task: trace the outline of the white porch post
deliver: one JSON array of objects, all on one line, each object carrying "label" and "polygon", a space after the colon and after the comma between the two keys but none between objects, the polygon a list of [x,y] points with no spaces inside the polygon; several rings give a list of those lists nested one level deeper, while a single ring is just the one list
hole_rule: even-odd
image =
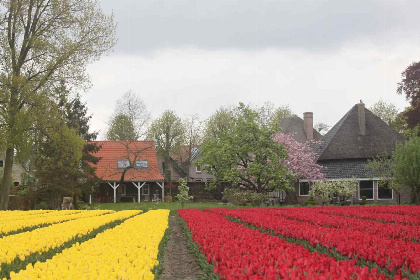
[{"label": "white porch post", "polygon": [[137,184],[134,182],[132,182],[136,187],[138,190],[138,202],[140,202],[140,192],[141,188],[145,185],[146,182],[143,182],[140,186],[140,182],[137,183]]},{"label": "white porch post", "polygon": [[114,181],[113,185],[109,182],[107,183],[113,188],[114,192],[114,203],[116,203],[116,191],[119,186],[120,185],[115,182]]},{"label": "white porch post", "polygon": [[164,202],[164,183],[163,181],[161,185],[159,182],[155,182],[161,187],[162,191],[162,202]]}]

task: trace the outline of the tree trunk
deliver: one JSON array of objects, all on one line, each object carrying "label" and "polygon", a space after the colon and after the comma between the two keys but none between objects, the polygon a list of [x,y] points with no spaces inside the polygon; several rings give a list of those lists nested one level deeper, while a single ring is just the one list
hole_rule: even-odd
[{"label": "tree trunk", "polygon": [[12,174],[14,155],[14,149],[12,148],[7,148],[6,151],[5,161],[4,168],[4,172],[2,182],[0,189],[0,210],[7,210],[9,200],[10,188],[10,187],[12,183]]},{"label": "tree trunk", "polygon": [[[164,161],[164,168],[165,166],[164,174],[164,178],[167,184],[171,183],[171,173],[168,172],[169,168],[169,157],[167,156],[165,156]],[[169,188],[169,195],[172,196],[172,188]],[[165,191],[163,190],[162,190],[163,192]]]}]

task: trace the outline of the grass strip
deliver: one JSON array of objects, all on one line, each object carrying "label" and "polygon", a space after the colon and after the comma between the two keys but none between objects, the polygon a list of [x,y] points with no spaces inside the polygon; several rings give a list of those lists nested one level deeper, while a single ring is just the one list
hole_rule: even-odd
[{"label": "grass strip", "polygon": [[[352,258],[347,257],[337,252],[334,248],[330,249],[328,247],[322,246],[318,244],[315,248],[307,241],[305,240],[286,237],[280,234],[276,234],[273,230],[267,230],[261,227],[257,227],[230,216],[224,216],[229,220],[245,226],[252,229],[257,230],[264,233],[268,233],[273,236],[275,236],[283,239],[290,243],[294,243],[302,246],[306,248],[312,252],[316,252],[319,254],[324,254],[337,260],[351,260]],[[396,271],[390,272],[386,269],[381,267],[373,262],[367,261],[363,259],[357,259],[356,265],[363,267],[366,266],[370,268],[377,268],[379,273],[386,275],[387,278],[392,278],[396,275]],[[403,277],[405,277],[411,280],[420,280],[420,276],[418,273],[414,274],[411,274],[405,270],[401,269]]]},{"label": "grass strip", "polygon": [[166,229],[163,237],[159,244],[158,249],[158,254],[157,259],[159,263],[159,264],[154,267],[153,272],[154,275],[156,280],[159,279],[162,275],[164,263],[164,256],[166,247],[170,236],[171,230],[169,226],[168,227],[167,229]]},{"label": "grass strip", "polygon": [[202,273],[199,277],[200,280],[218,280],[221,276],[218,274],[214,273],[214,265],[207,262],[206,257],[199,249],[199,245],[192,240],[192,233],[188,227],[185,221],[176,213],[177,222],[178,222],[182,229],[182,230],[186,236],[187,242],[187,248],[189,252],[193,255],[198,265],[202,271]]}]

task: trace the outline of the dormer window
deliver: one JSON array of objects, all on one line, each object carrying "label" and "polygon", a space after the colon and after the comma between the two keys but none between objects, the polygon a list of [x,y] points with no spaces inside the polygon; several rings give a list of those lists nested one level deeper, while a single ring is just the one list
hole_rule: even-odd
[{"label": "dormer window", "polygon": [[118,159],[117,164],[118,169],[124,169],[130,166],[130,164],[129,160],[119,160]]},{"label": "dormer window", "polygon": [[202,170],[200,165],[197,165],[196,168],[196,173],[202,173]]},{"label": "dormer window", "polygon": [[148,168],[148,160],[136,160],[136,168],[140,169],[144,169]]}]

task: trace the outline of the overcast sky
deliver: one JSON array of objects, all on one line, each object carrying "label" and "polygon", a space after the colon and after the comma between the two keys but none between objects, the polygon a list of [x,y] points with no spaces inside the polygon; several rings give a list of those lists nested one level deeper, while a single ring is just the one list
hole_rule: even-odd
[{"label": "overcast sky", "polygon": [[401,110],[408,104],[404,97],[396,94],[396,88],[403,70],[412,62],[420,60],[419,16],[420,0],[353,1],[248,0],[100,0],[101,6],[107,14],[113,13],[117,22],[117,42],[114,52],[87,68],[93,82],[91,89],[83,95],[92,116],[91,129],[101,131],[100,138],[104,137],[107,122],[114,109],[115,101],[127,91],[132,90],[142,98],[155,119],[166,109],[172,109],[181,117],[191,114],[198,114],[204,120],[222,106],[236,105],[240,102],[261,105],[268,100],[277,106],[289,105],[294,113],[300,116],[306,111],[314,111],[314,123],[323,122],[332,126],[356,103],[362,100],[369,107],[380,98],[393,103]]}]

